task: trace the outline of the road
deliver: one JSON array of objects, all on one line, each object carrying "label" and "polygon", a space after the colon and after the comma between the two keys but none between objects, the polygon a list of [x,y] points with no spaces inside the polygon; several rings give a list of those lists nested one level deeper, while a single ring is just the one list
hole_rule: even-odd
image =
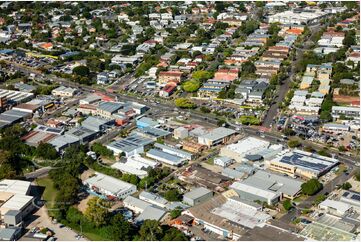
[{"label": "road", "polygon": [[47,175],[48,173],[52,168],[50,167],[43,167],[38,169],[33,172],[27,173],[25,176],[26,179],[29,180],[35,180],[37,178],[42,177]]},{"label": "road", "polygon": [[[302,52],[308,50],[310,46],[308,44],[307,47],[303,49],[300,49],[296,48],[296,56],[295,60],[292,61],[291,65],[291,69],[289,73],[288,74],[288,78],[285,79],[280,86],[278,94],[276,98],[268,110],[266,115],[263,121],[263,126],[269,128],[272,124],[273,120],[274,120],[278,113],[279,104],[283,102],[286,95],[289,89],[291,83],[296,71],[295,68],[297,62],[300,55],[301,57],[302,53]],[[311,34],[307,39],[306,43],[307,42],[313,37],[313,35],[317,33],[319,25],[315,25],[310,27]]]},{"label": "road", "polygon": [[354,164],[350,164],[347,160],[343,160],[341,157],[341,159],[344,163],[348,165],[349,169],[350,170],[348,174],[344,173],[342,173],[326,184],[321,191],[314,195],[309,197],[305,200],[298,204],[296,209],[286,214],[278,220],[285,224],[287,224],[291,222],[293,218],[297,217],[301,215],[301,210],[303,209],[307,209],[311,208],[313,203],[318,196],[320,195],[324,195],[329,194],[335,189],[337,185],[341,185],[352,177],[354,172],[359,168],[352,165]]}]

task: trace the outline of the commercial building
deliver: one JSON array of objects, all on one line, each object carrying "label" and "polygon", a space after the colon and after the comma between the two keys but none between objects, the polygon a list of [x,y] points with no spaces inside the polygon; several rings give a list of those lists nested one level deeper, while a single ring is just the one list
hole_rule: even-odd
[{"label": "commercial building", "polygon": [[280,199],[285,198],[293,199],[299,195],[301,188],[302,182],[297,180],[261,170],[259,170],[253,175],[240,182],[234,182],[230,187],[238,193],[240,197],[246,200],[253,201],[257,200],[266,202],[271,205],[277,203]]},{"label": "commercial building", "polygon": [[112,118],[112,114],[116,113],[119,110],[124,107],[124,104],[119,102],[101,102],[98,106],[96,112],[96,114],[103,117],[104,118]]},{"label": "commercial building", "polygon": [[191,206],[194,206],[207,200],[213,197],[213,192],[207,189],[202,187],[198,187],[198,188],[193,189],[189,192],[184,194],[183,197],[183,202]]},{"label": "commercial building", "polygon": [[168,201],[162,197],[157,194],[149,192],[143,191],[139,194],[139,199],[140,199],[147,202],[162,208],[165,208],[168,203]]},{"label": "commercial building", "polygon": [[343,117],[348,118],[353,118],[359,120],[360,114],[360,108],[358,107],[339,106],[334,106],[333,105],[331,114],[334,119],[339,119]]},{"label": "commercial building", "polygon": [[135,222],[136,224],[140,224],[146,220],[154,220],[158,221],[162,219],[166,213],[166,211],[158,207],[154,206],[149,206],[144,209],[144,210],[135,220]]},{"label": "commercial building", "polygon": [[141,179],[147,176],[148,174],[149,173],[145,170],[141,170],[143,169],[141,167],[140,169],[131,165],[135,163],[127,163],[129,162],[124,163],[120,162],[115,162],[111,167],[115,169],[119,170],[123,173],[131,174],[135,175]]},{"label": "commercial building", "polygon": [[57,137],[63,133],[63,130],[58,128],[49,127],[41,125],[40,125],[35,128],[35,129],[31,131],[26,135],[21,138],[24,141],[29,145],[32,146],[37,146],[41,143],[46,143],[51,140]]},{"label": "commercial building", "polygon": [[243,162],[245,157],[250,155],[254,155],[263,150],[268,148],[271,144],[269,142],[262,139],[257,138],[253,137],[248,137],[239,141],[235,144],[231,144],[221,148],[220,153],[221,156],[225,156],[233,159],[237,162]]},{"label": "commercial building", "polygon": [[318,207],[319,207],[319,209],[323,210],[333,215],[342,216],[351,211],[352,210],[352,206],[351,205],[341,201],[337,201],[329,199],[326,199],[326,200],[320,203]]},{"label": "commercial building", "polygon": [[351,191],[345,191],[342,195],[340,199],[340,201],[350,204],[352,207],[353,205],[353,209],[359,212],[360,212],[360,193],[358,193]]},{"label": "commercial building", "polygon": [[114,126],[115,124],[115,120],[113,119],[106,119],[99,117],[90,116],[82,122],[82,126],[90,130],[98,132],[104,131],[109,128]]},{"label": "commercial building", "polygon": [[143,200],[136,198],[132,196],[127,196],[123,201],[123,203],[124,207],[129,209],[133,211],[134,211],[134,213],[138,214],[142,213],[145,209],[147,207],[151,205],[151,204]]},{"label": "commercial building", "polygon": [[281,152],[273,159],[266,161],[266,166],[271,170],[285,174],[293,177],[298,176],[305,178],[317,178],[321,176],[326,173],[340,162],[336,159],[318,155],[312,153],[299,150],[296,149],[292,151],[288,150],[285,150]]},{"label": "commercial building", "polygon": [[159,126],[159,122],[156,121],[150,118],[146,117],[142,117],[142,118],[136,120],[136,123],[137,127],[141,129],[141,128],[150,127],[155,127]]},{"label": "commercial building", "polygon": [[323,125],[322,130],[326,132],[348,132],[350,130],[350,126],[342,124],[334,123],[327,123]]},{"label": "commercial building", "polygon": [[98,194],[106,196],[106,198],[111,199],[123,199],[132,194],[136,192],[137,190],[136,186],[134,185],[106,175],[96,172],[95,175],[83,181],[84,185],[88,186],[89,189]]},{"label": "commercial building", "polygon": [[166,145],[161,144],[159,143],[155,143],[154,146],[155,147],[167,153],[178,156],[190,161],[193,157],[193,154],[190,153],[173,147]]},{"label": "commercial building", "polygon": [[0,240],[3,241],[16,241],[20,238],[21,234],[21,228],[15,227],[10,227],[8,228],[0,228]]},{"label": "commercial building", "polygon": [[198,137],[198,143],[209,147],[213,146],[227,142],[230,138],[230,137],[236,133],[234,130],[222,127],[220,127],[215,129],[214,129],[206,134]]},{"label": "commercial building", "polygon": [[[182,214],[190,216],[194,219],[194,223],[204,227],[205,229],[217,234],[226,239],[230,239],[235,241],[240,239],[242,236],[246,235],[246,231],[252,234],[253,229],[259,229],[261,226],[264,230],[267,227],[266,222],[271,219],[271,216],[248,205],[233,197],[228,198],[221,195],[219,195],[186,210]],[[275,231],[273,236],[278,235]],[[272,240],[270,237],[265,240]]]},{"label": "commercial building", "polygon": [[9,223],[9,217],[17,217],[17,219],[12,221],[15,221],[8,225],[18,226],[30,212],[32,212],[34,208],[33,202],[35,197],[29,196],[31,187],[31,183],[27,181],[17,180],[3,179],[5,180],[0,181],[0,199],[2,202],[0,206],[0,215],[3,222],[6,216]]},{"label": "commercial building", "polygon": [[189,135],[189,130],[187,128],[183,127],[177,127],[179,128],[174,129],[173,133],[173,137],[176,139],[183,139],[188,137]]},{"label": "commercial building", "polygon": [[278,13],[275,14],[268,17],[268,23],[273,23],[278,22],[282,24],[307,25],[305,24],[311,23],[315,23],[327,15],[327,13],[320,10],[300,10],[296,9],[292,11],[286,11]]},{"label": "commercial building", "polygon": [[65,97],[71,97],[75,95],[77,91],[77,89],[69,87],[61,86],[59,86],[59,87],[52,90],[52,95],[56,96]]},{"label": "commercial building", "polygon": [[23,121],[28,118],[30,118],[32,114],[28,112],[19,111],[15,110],[8,110],[0,114],[0,128],[4,128],[12,125],[13,124]]},{"label": "commercial building", "polygon": [[232,179],[239,180],[247,176],[246,173],[245,173],[241,171],[235,170],[237,169],[232,169],[227,167],[222,170],[221,174]]},{"label": "commercial building", "polygon": [[4,105],[4,103],[17,104],[26,102],[30,100],[34,97],[34,94],[32,93],[16,91],[4,89],[0,89],[0,96],[1,104],[0,106]]},{"label": "commercial building", "polygon": [[146,156],[163,163],[174,166],[181,166],[187,160],[184,158],[180,157],[176,155],[171,154],[158,149],[150,149],[146,154]]},{"label": "commercial building", "polygon": [[142,153],[144,153],[144,147],[145,147],[154,142],[152,139],[146,138],[137,134],[131,134],[131,135],[123,139],[115,141],[107,145],[106,147],[114,152],[115,155],[119,155],[123,153],[124,153],[126,157],[128,157],[136,155]]},{"label": "commercial building", "polygon": [[232,164],[234,161],[233,159],[225,156],[222,156],[214,158],[214,165],[217,165],[222,167],[226,167]]}]

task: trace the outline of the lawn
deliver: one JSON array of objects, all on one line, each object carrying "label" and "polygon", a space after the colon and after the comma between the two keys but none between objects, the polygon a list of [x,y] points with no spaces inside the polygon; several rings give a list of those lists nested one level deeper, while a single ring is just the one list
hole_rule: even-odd
[{"label": "lawn", "polygon": [[[56,196],[58,192],[57,191],[54,187],[53,185],[53,181],[50,178],[46,177],[44,178],[38,178],[36,181],[36,183],[40,186],[45,187],[45,189],[42,195],[42,199],[46,201],[47,202],[47,206],[48,208],[52,208],[54,204]],[[51,211],[50,209],[49,212]]]}]

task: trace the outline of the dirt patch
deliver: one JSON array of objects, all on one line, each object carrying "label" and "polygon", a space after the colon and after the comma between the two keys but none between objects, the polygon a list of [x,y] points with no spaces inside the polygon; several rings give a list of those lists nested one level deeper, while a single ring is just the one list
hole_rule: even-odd
[{"label": "dirt patch", "polygon": [[93,175],[94,173],[95,175],[95,171],[91,169],[87,169],[89,170],[84,171],[81,175],[80,177],[82,181],[86,180],[87,179]]},{"label": "dirt patch", "polygon": [[347,96],[337,95],[333,95],[333,100],[338,103],[351,104],[359,104],[360,100],[360,97],[354,96]]},{"label": "dirt patch", "polygon": [[88,206],[87,204],[90,199],[94,197],[93,195],[88,195],[85,199],[81,200],[77,207],[78,207],[78,210],[82,212],[83,213],[84,213]]}]

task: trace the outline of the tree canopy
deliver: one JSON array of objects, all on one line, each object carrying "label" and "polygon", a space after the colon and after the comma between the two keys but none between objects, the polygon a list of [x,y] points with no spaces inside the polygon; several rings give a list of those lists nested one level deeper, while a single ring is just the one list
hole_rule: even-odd
[{"label": "tree canopy", "polygon": [[199,89],[201,84],[200,83],[198,80],[189,80],[187,81],[182,84],[182,88],[187,92],[195,92]]},{"label": "tree canopy", "polygon": [[73,69],[73,74],[84,77],[88,76],[90,72],[89,68],[86,66],[78,66]]},{"label": "tree canopy", "polygon": [[308,195],[313,195],[317,193],[318,192],[323,189],[323,185],[317,179],[313,178],[302,184],[301,187],[303,194]]},{"label": "tree canopy", "polygon": [[178,107],[188,109],[192,109],[196,108],[196,104],[188,99],[186,98],[177,98],[175,101],[175,105]]}]

